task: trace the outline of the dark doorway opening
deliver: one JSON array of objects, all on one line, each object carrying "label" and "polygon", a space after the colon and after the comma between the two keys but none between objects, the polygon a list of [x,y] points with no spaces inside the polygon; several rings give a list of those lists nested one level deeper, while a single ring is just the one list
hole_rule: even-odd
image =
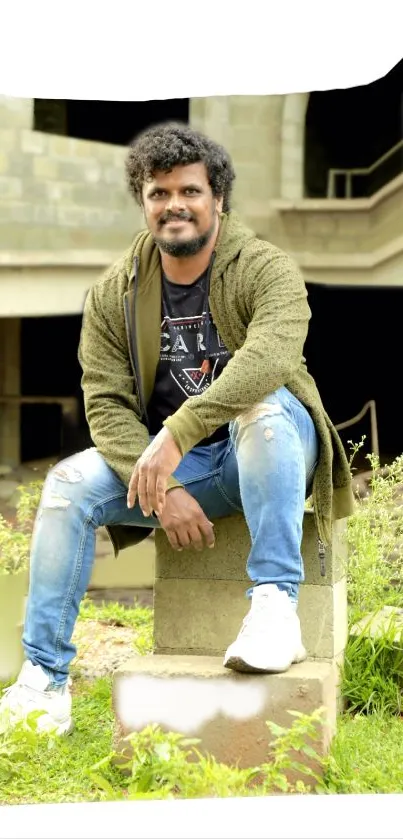
[{"label": "dark doorway opening", "polygon": [[168,121],[189,122],[189,99],[183,99],[175,99],[140,101],[56,100],[34,99],[34,126],[35,130],[64,135],[80,139],[125,146],[137,135],[147,128],[155,124]]},{"label": "dark doorway opening", "polygon": [[[388,463],[403,452],[403,425],[396,395],[400,380],[401,334],[401,315],[403,304],[403,288],[347,287],[307,284],[308,298],[312,313],[309,333],[305,348],[305,353],[309,370],[317,382],[325,407],[333,422],[337,424],[345,422],[358,414],[366,402],[373,399],[376,403],[380,458],[382,464]],[[371,435],[370,418],[368,412],[359,423],[340,432],[347,454],[352,453],[347,440],[358,443],[364,433],[366,437],[362,453],[356,463],[365,470],[371,468],[365,455],[371,452]]]},{"label": "dark doorway opening", "polygon": [[70,100],[66,100],[67,134],[72,137],[125,146],[139,133],[154,124],[169,121],[189,122],[189,99],[171,99],[169,100],[155,100],[136,102],[114,102]]},{"label": "dark doorway opening", "polygon": [[79,420],[77,428],[63,420],[61,408],[57,405],[23,405],[21,409],[20,433],[22,462],[56,457],[61,458],[92,444],[85,418],[80,382],[81,370],[77,355],[82,319],[81,315],[69,316],[41,317],[23,318],[21,324],[21,396],[69,396],[78,398]]},{"label": "dark doorway opening", "polygon": [[[321,91],[311,93],[307,107],[305,127],[305,196],[311,198],[327,197],[328,170],[332,168],[339,169],[364,168],[369,167],[399,142],[403,136],[403,59],[384,77],[368,85],[339,90]],[[395,153],[370,175],[353,177],[353,197],[365,197],[371,195],[403,171],[403,149]],[[337,191],[336,197],[345,197],[345,181],[341,178],[336,181]]]}]

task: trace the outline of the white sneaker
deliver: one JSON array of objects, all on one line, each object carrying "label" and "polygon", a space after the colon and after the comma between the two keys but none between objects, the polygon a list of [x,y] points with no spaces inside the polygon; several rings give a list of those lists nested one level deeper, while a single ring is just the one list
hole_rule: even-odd
[{"label": "white sneaker", "polygon": [[294,663],[303,661],[308,655],[302,643],[300,622],[294,605],[285,591],[280,591],[275,584],[262,584],[253,589],[250,611],[245,618],[238,636],[227,650],[224,659],[224,667],[243,672],[285,672]]},{"label": "white sneaker", "polygon": [[24,721],[32,711],[45,712],[36,718],[37,729],[41,732],[53,732],[57,735],[70,733],[73,727],[71,714],[72,700],[68,683],[63,689],[55,690],[48,690],[50,680],[41,667],[27,660],[24,664],[16,682],[4,691],[4,695],[0,702],[0,721],[6,723],[7,727],[11,727],[20,721]]}]

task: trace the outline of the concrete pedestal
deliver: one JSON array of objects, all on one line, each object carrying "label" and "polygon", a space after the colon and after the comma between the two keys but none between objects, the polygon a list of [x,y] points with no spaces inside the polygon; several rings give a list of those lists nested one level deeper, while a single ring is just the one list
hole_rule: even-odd
[{"label": "concrete pedestal", "polygon": [[303,552],[306,582],[301,587],[299,609],[303,638],[308,654],[308,661],[292,666],[286,674],[256,675],[237,674],[224,668],[222,658],[226,648],[235,638],[249,606],[246,591],[250,584],[245,569],[250,546],[250,539],[244,518],[239,515],[216,521],[216,548],[199,553],[189,550],[178,553],[171,549],[163,531],[156,531],[156,574],[154,600],[154,655],[132,659],[115,672],[114,699],[118,736],[141,729],[152,722],[160,724],[162,728],[201,738],[201,748],[224,762],[252,766],[267,759],[268,745],[271,736],[266,724],[267,719],[284,726],[292,724],[291,709],[309,714],[320,707],[325,708],[325,722],[319,736],[320,751],[326,752],[335,728],[338,700],[338,664],[341,660],[347,639],[347,604],[345,571],[346,549],[344,521],[335,525],[333,542],[326,553],[326,575],[321,577],[318,550],[318,541],[313,514],[307,511],[304,519]]}]

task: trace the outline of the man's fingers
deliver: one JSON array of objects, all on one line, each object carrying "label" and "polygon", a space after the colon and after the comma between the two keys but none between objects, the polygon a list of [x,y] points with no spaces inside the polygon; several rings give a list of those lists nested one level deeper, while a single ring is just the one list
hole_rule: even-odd
[{"label": "man's fingers", "polygon": [[156,506],[152,507],[157,511],[157,514],[161,514],[163,510],[165,504],[166,492],[167,479],[162,475],[158,475],[156,480],[155,487],[155,501],[153,500]]},{"label": "man's fingers", "polygon": [[171,545],[177,550],[182,550],[183,548],[187,548],[191,544],[191,540],[187,530],[183,527],[179,526],[175,528],[171,527],[166,530],[167,535]]},{"label": "man's fingers", "polygon": [[138,489],[138,474],[137,469],[135,469],[130,480],[127,496],[127,504],[128,508],[134,507],[137,495]]},{"label": "man's fingers", "polygon": [[170,529],[165,531],[169,542],[172,548],[175,550],[181,551],[182,549],[177,534],[175,530]]},{"label": "man's fingers", "polygon": [[165,505],[166,483],[166,479],[154,470],[149,470],[147,481],[147,498],[148,508],[150,511],[154,510],[157,516],[161,516]]},{"label": "man's fingers", "polygon": [[147,517],[151,514],[152,510],[149,509],[148,495],[147,486],[147,472],[140,470],[138,480],[138,487],[137,489],[139,504],[144,516]]},{"label": "man's fingers", "polygon": [[215,544],[215,540],[214,525],[206,518],[199,526],[200,530],[203,535],[207,548],[214,548]]},{"label": "man's fingers", "polygon": [[190,531],[191,543],[193,548],[197,551],[202,551],[204,547],[203,538],[203,534],[200,528],[197,525],[193,525]]}]

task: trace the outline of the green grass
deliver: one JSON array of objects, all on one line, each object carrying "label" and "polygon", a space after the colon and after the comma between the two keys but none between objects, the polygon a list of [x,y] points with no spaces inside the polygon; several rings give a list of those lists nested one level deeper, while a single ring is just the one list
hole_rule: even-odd
[{"label": "green grass", "polygon": [[[0,746],[0,805],[13,804],[79,802],[102,800],[103,795],[95,785],[88,774],[90,767],[110,751],[112,742],[113,716],[111,705],[111,681],[107,679],[101,679],[91,683],[80,681],[75,683],[74,711],[75,729],[70,736],[50,740],[46,737],[17,735],[14,742],[19,753],[13,754],[13,739],[9,743],[8,752],[12,759],[14,774],[10,777],[2,777],[1,742]],[[111,780],[118,785],[120,780],[120,773],[116,770],[110,770]]]},{"label": "green grass", "polygon": [[99,606],[95,603],[87,596],[81,601],[79,619],[84,620],[97,620],[109,625],[122,626],[127,626],[136,630],[140,630],[152,628],[153,614],[153,610],[149,607],[138,606],[136,602],[131,608],[115,602],[103,602]]},{"label": "green grass", "polygon": [[147,654],[152,652],[153,646],[153,611],[151,607],[140,606],[135,603],[133,607],[126,607],[121,604],[112,602],[96,605],[87,595],[81,603],[79,616],[79,620],[95,620],[108,625],[115,626],[130,627],[136,632],[134,643],[136,650],[141,654]]},{"label": "green grass", "polygon": [[[109,758],[113,749],[113,731],[114,719],[111,702],[112,679],[99,679],[93,682],[80,678],[74,681],[74,709],[75,729],[69,737],[52,740],[34,735],[19,734],[0,744],[0,805],[99,801],[112,798],[121,799],[131,795],[127,780]],[[325,777],[318,790],[324,793],[399,793],[403,791],[403,721],[394,708],[394,715],[379,706],[377,713],[359,714],[346,713],[339,718],[338,729],[325,765]],[[200,789],[211,795],[213,789],[220,790],[223,795],[257,794],[258,790],[242,790],[242,778],[237,771],[208,762],[200,768],[200,778],[184,779],[183,763],[176,749],[178,776],[190,796]],[[152,630],[152,610],[142,607],[126,608],[114,603],[97,606],[85,599],[82,605],[80,620],[101,620],[109,624],[129,626],[148,636]],[[366,685],[368,681],[365,651],[357,642],[355,649],[356,664],[349,672],[348,686]],[[158,732],[151,739],[154,751],[153,761],[161,758],[170,741]],[[158,784],[142,792],[147,797],[164,797],[168,790]],[[380,681],[386,663],[378,656]],[[135,797],[139,794],[134,765],[131,786],[136,781]],[[5,756],[11,758],[13,773],[8,775],[9,764]],[[377,673],[373,664],[368,673]],[[100,764],[102,769],[93,769]]]},{"label": "green grass", "polygon": [[403,793],[403,721],[400,717],[368,715],[343,716],[339,720],[337,733],[333,741],[327,764],[325,780],[326,788],[329,793],[347,794],[382,793]]}]

